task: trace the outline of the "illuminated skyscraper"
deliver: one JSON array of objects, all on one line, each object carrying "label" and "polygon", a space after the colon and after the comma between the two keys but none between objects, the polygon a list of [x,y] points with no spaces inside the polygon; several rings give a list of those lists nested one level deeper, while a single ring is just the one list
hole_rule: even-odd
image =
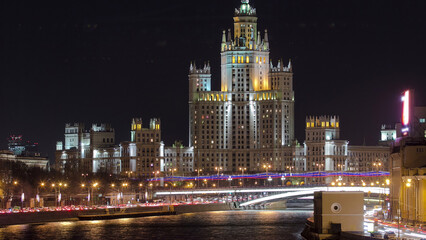
[{"label": "illuminated skyscraper", "polygon": [[251,171],[261,171],[264,165],[270,166],[271,170],[284,170],[283,157],[283,148],[290,146],[294,138],[294,104],[293,77],[291,61],[285,67],[283,61],[278,61],[277,66],[273,66],[269,58],[269,42],[267,29],[264,31],[263,40],[257,25],[256,9],[251,6],[248,0],[242,0],[239,9],[235,9],[234,24],[234,33],[223,31],[221,47],[221,91],[211,91],[211,73],[209,64],[205,64],[203,68],[199,68],[191,62],[189,73],[189,117],[190,121],[189,138],[189,145],[194,148],[194,167],[213,172],[216,167],[223,167],[225,172],[237,172],[240,167],[244,167]]}]

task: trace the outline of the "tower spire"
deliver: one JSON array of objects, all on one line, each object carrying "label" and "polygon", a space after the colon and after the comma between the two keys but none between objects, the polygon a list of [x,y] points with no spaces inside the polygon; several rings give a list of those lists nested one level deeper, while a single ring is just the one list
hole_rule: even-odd
[{"label": "tower spire", "polygon": [[290,72],[292,72],[292,66],[291,59],[289,59],[288,70]]},{"label": "tower spire", "polygon": [[190,65],[190,70],[189,68],[190,72],[191,73],[192,73],[194,69],[193,63],[191,60]]},{"label": "tower spire", "polygon": [[258,32],[257,43],[255,43],[259,46],[260,46],[261,40],[261,35],[259,30]]},{"label": "tower spire", "polygon": [[222,39],[221,47],[221,51],[223,52],[227,50],[226,37],[226,32],[227,31],[223,30]]},{"label": "tower spire", "polygon": [[268,36],[268,32],[269,31],[265,30],[264,41],[264,48],[265,50],[269,50],[269,42],[268,38],[269,40]]}]

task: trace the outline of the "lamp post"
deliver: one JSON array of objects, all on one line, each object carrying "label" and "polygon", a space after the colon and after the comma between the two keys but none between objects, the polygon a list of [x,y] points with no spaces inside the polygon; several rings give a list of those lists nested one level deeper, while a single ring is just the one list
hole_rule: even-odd
[{"label": "lamp post", "polygon": [[202,172],[202,169],[195,169],[195,170],[197,173],[197,188],[199,188],[199,184],[200,172]]},{"label": "lamp post", "polygon": [[220,170],[224,169],[221,167],[215,167],[215,171],[216,169],[218,171],[217,176],[217,182],[218,180],[217,186],[219,189],[219,176]]},{"label": "lamp post", "polygon": [[[292,169],[294,169],[294,166],[287,166],[285,167],[289,170],[290,176],[291,178],[292,175]],[[291,183],[292,185],[292,182]]]},{"label": "lamp post", "polygon": [[172,179],[173,181],[174,173],[175,172],[178,170],[175,168],[173,169],[169,169],[170,173],[171,172]]},{"label": "lamp post", "polygon": [[380,162],[375,162],[374,161],[373,166],[376,167],[376,172],[380,171],[379,170],[379,167],[383,164]]},{"label": "lamp post", "polygon": [[338,164],[338,166],[340,169],[342,181],[342,183],[344,183],[343,178],[343,169],[344,165],[342,164]]},{"label": "lamp post", "polygon": [[21,190],[21,209],[23,208],[23,204],[25,200],[25,196],[24,192],[23,185],[18,182],[19,181],[14,181],[13,184],[15,186],[21,185],[22,189]]},{"label": "lamp post", "polygon": [[288,166],[286,167],[289,171],[291,177],[292,176],[292,172],[291,174],[292,169],[294,169],[294,166]]},{"label": "lamp post", "polygon": [[239,170],[243,173],[241,174],[242,180],[242,188],[244,185],[244,171],[248,169],[246,168],[240,167]]},{"label": "lamp post", "polygon": [[125,193],[124,189],[128,187],[128,183],[122,183],[121,194],[120,192],[122,204],[124,204],[124,199]]},{"label": "lamp post", "polygon": [[41,184],[40,182],[40,186],[37,186],[37,187],[36,202],[38,203],[38,207],[41,207],[40,198],[39,187],[42,187],[42,189],[45,185],[46,184],[42,182]]},{"label": "lamp post", "polygon": [[[375,163],[374,161],[373,166],[376,167],[376,173],[380,172],[379,171],[380,166],[381,168],[382,163],[379,161],[376,162]],[[380,180],[380,177],[379,176],[376,178]]]},{"label": "lamp post", "polygon": [[55,195],[55,207],[57,207],[57,197],[56,184],[52,183],[54,184],[51,184],[52,189],[53,188]]},{"label": "lamp post", "polygon": [[[269,164],[264,164],[263,167],[264,168],[266,169],[266,174],[268,177],[268,171],[270,167],[271,169],[271,165]],[[266,187],[266,181],[265,179],[264,184]],[[269,181],[269,177],[267,180]]]},{"label": "lamp post", "polygon": [[324,167],[324,164],[320,163],[322,164],[316,163],[316,165],[318,168],[318,177],[321,179],[318,181],[322,182],[322,179],[320,178],[321,176],[321,167]]},{"label": "lamp post", "polygon": [[[60,207],[61,203],[62,197],[61,191],[61,187],[62,187],[66,188],[67,186],[67,184],[65,183],[59,183],[57,186],[58,191],[57,200]],[[56,189],[55,190],[56,192]]]},{"label": "lamp post", "polygon": [[141,182],[139,185],[139,202],[141,202],[142,196],[142,191],[143,185]]}]

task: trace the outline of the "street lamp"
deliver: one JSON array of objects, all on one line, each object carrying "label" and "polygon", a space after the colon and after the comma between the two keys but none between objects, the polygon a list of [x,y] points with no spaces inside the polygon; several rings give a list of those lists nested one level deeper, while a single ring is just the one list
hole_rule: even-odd
[{"label": "street lamp", "polygon": [[374,162],[373,165],[374,166],[376,167],[376,172],[380,171],[379,170],[379,167],[383,164],[380,162]]},{"label": "street lamp", "polygon": [[216,169],[218,171],[217,176],[217,181],[218,181],[217,185],[219,188],[219,176],[220,170],[224,169],[221,167],[215,167],[215,171]]},{"label": "street lamp", "polygon": [[338,164],[338,168],[339,166],[341,173],[341,177],[343,183],[343,171],[344,165],[342,164]]},{"label": "street lamp", "polygon": [[197,187],[199,187],[199,182],[200,172],[202,172],[202,169],[195,169],[195,170],[197,173]]},{"label": "street lamp", "polygon": [[94,188],[99,186],[100,185],[96,182],[91,185],[93,186],[90,186],[89,191],[91,191],[91,194],[90,192],[88,200],[90,199],[90,195],[93,200],[93,203],[95,203],[94,200]]},{"label": "street lamp", "polygon": [[43,182],[39,184],[41,185],[36,187],[38,188],[37,189],[36,200],[40,208],[40,200],[39,187],[44,187],[45,185],[45,183]]},{"label": "street lamp", "polygon": [[263,165],[263,168],[267,169],[266,170],[266,174],[268,174],[268,171],[270,167],[271,169],[271,165],[269,164],[267,165]]},{"label": "street lamp", "polygon": [[244,171],[248,169],[247,168],[243,168],[241,167],[238,169],[242,172],[241,177],[242,175],[242,186],[244,186],[244,179],[243,174],[244,176]]},{"label": "street lamp", "polygon": [[292,171],[293,168],[294,170],[294,166],[286,166],[287,169],[289,169],[290,175],[291,176],[292,175],[291,171]]},{"label": "street lamp", "polygon": [[[318,175],[320,178],[321,174],[321,166],[324,166],[324,164],[320,163],[322,164],[316,163],[316,165],[318,168]],[[319,181],[322,181],[321,177],[320,179],[319,177]]]},{"label": "street lamp", "polygon": [[[268,171],[270,167],[271,169],[271,165],[269,163],[268,165],[264,164],[263,167],[265,170],[266,168],[266,174],[268,177]],[[265,179],[264,184],[266,187],[266,181]],[[269,181],[269,177],[267,180]]]},{"label": "street lamp", "polygon": [[282,185],[283,187],[284,185],[284,180],[287,179],[283,176],[281,177]]}]

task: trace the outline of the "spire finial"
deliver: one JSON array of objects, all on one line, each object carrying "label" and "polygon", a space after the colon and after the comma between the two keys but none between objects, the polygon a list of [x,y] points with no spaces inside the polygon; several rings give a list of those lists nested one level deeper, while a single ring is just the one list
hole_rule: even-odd
[{"label": "spire finial", "polygon": [[292,72],[292,68],[291,57],[289,60],[288,67],[288,71],[291,72]]},{"label": "spire finial", "polygon": [[242,0],[240,1],[244,4],[249,4],[249,0]]}]

